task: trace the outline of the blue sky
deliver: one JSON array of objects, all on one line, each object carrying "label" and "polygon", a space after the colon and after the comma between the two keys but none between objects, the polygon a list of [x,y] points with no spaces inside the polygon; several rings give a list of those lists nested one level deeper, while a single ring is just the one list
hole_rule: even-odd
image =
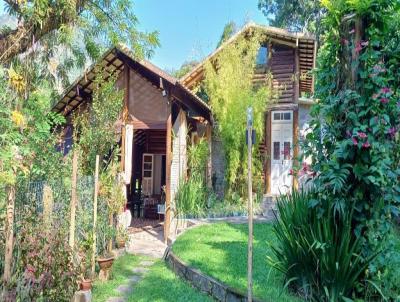
[{"label": "blue sky", "polygon": [[[140,22],[139,29],[145,31],[151,31],[158,30],[161,47],[155,50],[155,54],[151,59],[152,62],[161,68],[167,70],[178,69],[184,61],[196,59],[199,60],[214,50],[222,32],[224,25],[232,20],[240,27],[250,20],[261,24],[266,24],[266,17],[258,10],[257,6],[258,0],[135,0],[133,8]],[[3,11],[3,1],[0,1],[0,12]]]},{"label": "blue sky", "polygon": [[151,61],[160,67],[168,70],[173,68],[177,69],[185,60],[200,59],[207,55],[214,50],[222,32],[224,25],[230,21],[234,21],[237,25],[242,26],[247,21],[251,20],[257,23],[266,24],[266,17],[258,10],[257,6],[258,0],[156,0],[136,0],[136,6],[135,11],[140,22],[140,29],[149,31],[156,30],[160,32],[159,36],[161,44],[161,47],[157,49]]}]

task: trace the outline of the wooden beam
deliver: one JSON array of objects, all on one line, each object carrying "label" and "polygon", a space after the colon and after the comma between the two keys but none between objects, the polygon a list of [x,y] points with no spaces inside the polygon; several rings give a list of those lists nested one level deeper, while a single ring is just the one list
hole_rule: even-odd
[{"label": "wooden beam", "polygon": [[172,122],[171,105],[169,102],[168,107],[168,115],[166,129],[167,127],[166,140],[166,182],[165,199],[166,197],[165,206],[165,211],[164,232],[164,242],[167,243],[170,232],[171,212],[171,174],[172,152]]}]

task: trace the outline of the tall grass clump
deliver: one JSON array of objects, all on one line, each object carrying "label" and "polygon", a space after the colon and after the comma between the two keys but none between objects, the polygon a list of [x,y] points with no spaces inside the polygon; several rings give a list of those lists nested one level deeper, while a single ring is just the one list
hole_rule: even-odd
[{"label": "tall grass clump", "polygon": [[311,192],[293,192],[291,194],[279,196],[277,204],[278,208],[277,222],[273,227],[278,240],[272,248],[275,259],[269,258],[269,263],[275,268],[285,274],[286,286],[307,299],[315,301],[351,301],[349,299],[360,296],[359,290],[367,283],[366,269],[375,255],[366,258],[362,256],[362,237],[355,234],[352,229],[353,210],[340,215],[332,208],[328,208],[323,211],[313,206],[315,202],[315,195]]}]

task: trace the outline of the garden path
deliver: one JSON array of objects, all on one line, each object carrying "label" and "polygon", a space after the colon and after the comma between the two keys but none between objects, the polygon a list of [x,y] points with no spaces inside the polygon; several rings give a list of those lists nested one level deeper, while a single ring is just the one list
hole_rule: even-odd
[{"label": "garden path", "polygon": [[131,234],[129,234],[129,239],[127,243],[126,251],[132,254],[149,256],[149,257],[161,259],[162,258],[167,247],[163,240],[163,226],[153,228],[149,229],[144,229],[143,231]]},{"label": "garden path", "polygon": [[141,281],[141,280],[148,271],[148,267],[152,265],[153,265],[155,260],[144,260],[140,262],[138,266],[133,269],[132,270],[132,275],[128,278],[128,282],[120,285],[118,287],[116,290],[121,295],[118,297],[112,297],[108,298],[106,302],[125,302],[127,297],[129,296],[129,294],[133,292],[136,284]]}]

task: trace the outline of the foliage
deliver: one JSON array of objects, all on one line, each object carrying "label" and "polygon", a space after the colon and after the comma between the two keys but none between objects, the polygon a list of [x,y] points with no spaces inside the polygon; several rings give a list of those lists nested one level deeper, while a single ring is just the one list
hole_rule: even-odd
[{"label": "foliage", "polygon": [[286,28],[295,31],[307,31],[313,33],[317,33],[317,37],[321,31],[321,19],[325,13],[325,9],[321,6],[320,1],[310,0],[278,1],[280,0],[258,0],[258,7],[267,18],[270,24],[277,27]]},{"label": "foliage", "polygon": [[197,216],[201,216],[206,209],[207,201],[207,196],[203,181],[199,177],[193,176],[186,181],[182,180],[179,185],[175,198],[176,215],[183,218],[189,215]]},{"label": "foliage", "polygon": [[122,108],[123,91],[115,87],[116,78],[116,74],[107,79],[101,69],[97,71],[95,79],[93,83],[94,86],[92,100],[90,107],[86,108],[84,112],[78,111],[74,114],[74,140],[76,144],[81,152],[80,161],[82,170],[84,174],[94,174],[96,155],[100,155],[101,159],[113,158],[118,152],[116,137],[117,130],[122,126],[120,121]]},{"label": "foliage", "polygon": [[290,195],[281,195],[278,199],[278,210],[277,223],[273,226],[279,244],[271,246],[276,259],[270,257],[269,262],[274,267],[286,275],[286,285],[303,295],[307,300],[326,301],[339,301],[353,298],[355,289],[361,289],[366,269],[371,261],[376,255],[365,258],[361,255],[362,245],[361,237],[357,237],[353,231],[351,223],[354,209],[340,216],[330,207],[322,218],[319,209],[311,206],[316,202],[314,193],[309,193],[293,191]]},{"label": "foliage", "polygon": [[[398,74],[400,59],[398,21],[399,1],[376,0],[366,1],[346,1],[322,1],[328,13],[324,20],[325,26],[331,29],[324,38],[324,44],[319,54],[316,87],[316,95],[319,100],[312,110],[311,131],[307,136],[305,152],[311,159],[315,185],[318,195],[315,206],[324,216],[332,209],[345,218],[345,213],[353,212],[352,225],[357,236],[361,236],[363,251],[362,255],[367,259],[383,248],[382,252],[369,267],[369,273],[376,279],[381,279],[390,268],[385,261],[390,250],[386,243],[391,227],[392,216],[398,214],[400,200],[399,171],[399,116],[400,112],[399,99],[399,78]],[[387,280],[381,285],[391,287],[391,280]]]},{"label": "foliage", "polygon": [[[176,239],[172,247],[174,254],[190,266],[199,270],[205,274],[210,276],[243,293],[247,293],[247,260],[248,238],[248,227],[246,223],[241,224],[235,223],[212,223],[190,229]],[[299,297],[291,294],[282,286],[284,276],[279,271],[268,269],[265,265],[267,256],[273,256],[270,244],[276,242],[276,237],[273,231],[273,225],[268,223],[254,223],[254,230],[253,255],[253,296],[261,301],[285,301],[289,302],[302,301]]]},{"label": "foliage", "polygon": [[[216,130],[220,136],[223,143],[226,162],[226,175],[228,196],[233,192],[238,192],[241,196],[245,196],[247,189],[246,185],[247,181],[247,148],[245,144],[246,114],[247,107],[252,106],[254,114],[254,127],[258,138],[263,137],[264,129],[264,113],[268,102],[271,98],[271,93],[268,89],[267,83],[258,87],[254,87],[252,80],[254,74],[255,60],[260,44],[260,37],[255,31],[250,38],[240,37],[233,43],[227,46],[219,53],[217,58],[213,62],[207,61],[205,65],[205,90],[211,102],[212,109],[217,121],[217,125]],[[254,170],[255,180],[261,172],[261,159],[257,156],[254,161]],[[258,150],[260,139],[258,139],[253,150]]]},{"label": "foliage", "polygon": [[196,66],[197,66],[199,62],[196,60],[192,60],[190,61],[185,61],[178,70],[172,70],[171,73],[173,76],[179,79],[186,75],[189,72]]},{"label": "foliage", "polygon": [[237,31],[237,26],[235,22],[231,21],[226,24],[225,25],[217,46],[217,48],[219,47],[226,41],[234,35]]},{"label": "foliage", "polygon": [[66,233],[63,228],[59,227],[56,222],[52,225],[48,225],[43,222],[42,217],[34,215],[30,216],[26,215],[26,219],[20,226],[17,242],[18,248],[18,260],[16,266],[19,273],[15,275],[16,279],[16,295],[19,301],[36,301],[41,298],[45,300],[69,301],[73,293],[76,288],[79,272],[73,261],[73,254],[66,241]]},{"label": "foliage", "polygon": [[[106,1],[102,0],[80,1],[66,0],[60,1],[51,0],[47,1],[6,1],[6,12],[18,21],[16,28],[3,27],[0,46],[1,51],[0,62],[7,62],[19,54],[31,49],[29,56],[40,54],[39,58],[43,59],[45,64],[58,62],[58,58],[62,57],[61,52],[72,54],[74,61],[69,57],[63,66],[56,66],[54,70],[58,76],[63,76],[63,70],[84,62],[86,54],[93,59],[101,55],[101,49],[110,45],[115,45],[120,42],[126,43],[140,57],[151,55],[154,46],[159,45],[157,32],[146,33],[137,30],[138,20],[133,11],[134,6],[131,0]],[[41,48],[34,44],[38,41],[40,42]],[[40,53],[47,53],[42,57]]]}]

